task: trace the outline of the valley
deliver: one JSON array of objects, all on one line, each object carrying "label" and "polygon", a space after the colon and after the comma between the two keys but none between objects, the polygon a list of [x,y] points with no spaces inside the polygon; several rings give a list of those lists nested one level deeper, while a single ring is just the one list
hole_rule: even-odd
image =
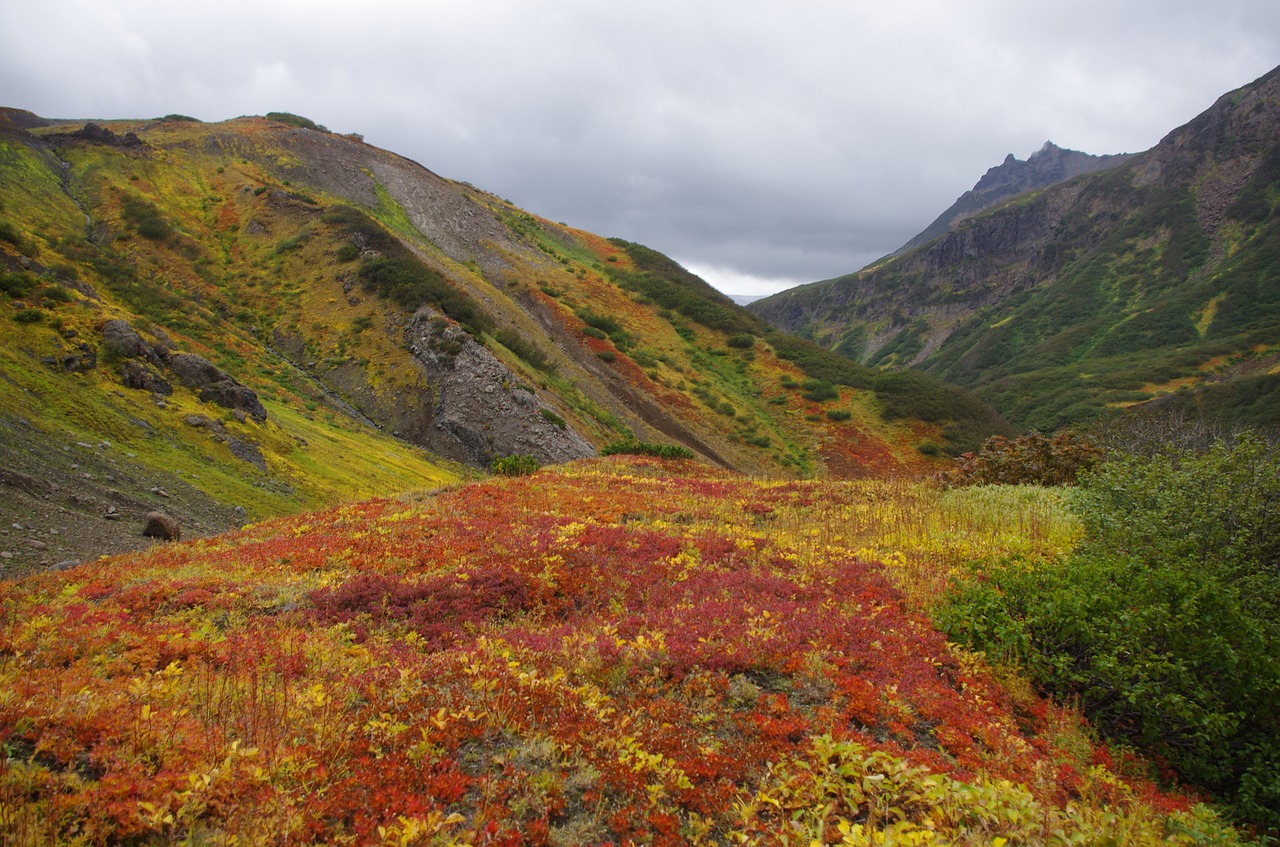
[{"label": "valley", "polygon": [[655,248],[566,226],[294,113],[274,112],[209,125],[185,116],[84,122],[0,108],[0,842],[16,845],[881,845],[1262,845],[1280,834],[1280,574],[1280,452],[1276,441],[1279,70],[1231,94],[1147,153],[1099,158],[1047,145],[1023,163],[1010,156],[904,249],[861,271],[740,306]]}]

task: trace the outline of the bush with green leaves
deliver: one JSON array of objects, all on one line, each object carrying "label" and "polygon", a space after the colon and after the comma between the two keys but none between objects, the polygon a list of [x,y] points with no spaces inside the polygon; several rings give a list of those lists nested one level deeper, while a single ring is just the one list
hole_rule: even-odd
[{"label": "bush with green leaves", "polygon": [[803,397],[813,402],[823,402],[839,399],[839,392],[832,383],[825,380],[811,378],[804,381],[802,385],[804,389]]},{"label": "bush with green leaves", "polygon": [[157,241],[162,241],[168,238],[172,231],[170,225],[163,217],[160,211],[154,204],[138,197],[127,195],[122,198],[121,205],[122,215],[125,220],[133,225],[138,234],[150,240]]},{"label": "bush with green leaves", "polygon": [[23,271],[7,272],[0,271],[0,291],[13,298],[24,297],[40,285],[39,280],[35,275]]},{"label": "bush with green leaves", "polygon": [[327,133],[329,130],[325,126],[318,124],[310,119],[293,113],[278,111],[266,112],[265,118],[283,123],[291,126],[309,129]]},{"label": "bush with green leaves", "polygon": [[1280,450],[1257,435],[1246,434],[1203,450],[1170,450],[1152,455],[1115,455],[1082,477],[1071,498],[1087,534],[1078,552],[1064,562],[1030,568],[1017,563],[988,568],[981,578],[962,581],[938,609],[939,621],[951,637],[989,654],[1023,663],[1042,690],[1079,705],[1102,734],[1145,750],[1179,777],[1213,794],[1244,821],[1280,830],[1280,630]]},{"label": "bush with green leaves", "polygon": [[601,455],[605,456],[616,455],[645,455],[668,459],[692,459],[694,454],[689,449],[679,445],[639,441],[634,439],[629,439],[608,444],[601,451]]},{"label": "bush with green leaves", "polygon": [[538,471],[542,466],[536,457],[529,455],[512,455],[495,458],[491,466],[493,473],[500,476],[515,477],[530,475]]}]

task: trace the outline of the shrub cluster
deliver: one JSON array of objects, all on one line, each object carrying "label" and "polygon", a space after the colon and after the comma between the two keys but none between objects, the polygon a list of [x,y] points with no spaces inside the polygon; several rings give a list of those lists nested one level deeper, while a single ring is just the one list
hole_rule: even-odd
[{"label": "shrub cluster", "polygon": [[515,477],[530,475],[538,471],[541,467],[539,460],[531,455],[514,455],[495,458],[492,463],[491,468],[493,473],[500,476]]},{"label": "shrub cluster", "polygon": [[623,288],[638,293],[665,309],[674,311],[706,327],[734,334],[763,332],[763,325],[758,319],[735,304],[727,297],[665,255],[644,246],[616,238],[609,241],[625,250],[637,270],[631,271],[613,267],[607,269],[608,275]]},{"label": "shrub cluster", "polygon": [[493,339],[536,370],[550,373],[556,371],[547,356],[536,344],[513,330],[507,329],[497,329],[493,334]]},{"label": "shrub cluster", "polygon": [[40,281],[35,275],[24,271],[0,272],[0,290],[12,298],[23,298],[40,285]]},{"label": "shrub cluster", "polygon": [[266,113],[265,118],[280,122],[292,126],[314,130],[322,132],[329,132],[328,128],[305,117],[291,113],[274,111]]},{"label": "shrub cluster", "polygon": [[406,581],[391,575],[375,573],[360,573],[338,586],[322,588],[308,595],[313,604],[308,616],[323,623],[348,622],[359,640],[364,640],[370,627],[398,624],[417,633],[433,649],[443,649],[463,637],[468,625],[472,627],[489,620],[505,618],[525,610],[536,602],[535,584],[527,577],[510,568],[498,566],[463,573],[431,577],[419,582]]},{"label": "shrub cluster", "polygon": [[647,442],[631,439],[609,443],[601,451],[601,455],[605,456],[616,455],[645,455],[668,459],[692,459],[694,455],[692,451],[680,445]]},{"label": "shrub cluster", "polygon": [[1280,827],[1280,658],[1280,464],[1280,448],[1248,432],[1231,442],[1221,441],[1206,450],[1170,449],[1150,455],[1115,454],[1081,477],[1071,499],[1087,533],[1079,551],[1066,561],[1033,569],[1007,564],[957,586],[939,611],[939,621],[953,638],[994,655],[1020,660],[1043,690],[1078,704],[1103,734],[1145,750],[1180,778],[1212,793],[1244,820],[1275,830]]},{"label": "shrub cluster", "polygon": [[121,209],[124,220],[132,224],[139,235],[150,240],[157,241],[165,240],[171,233],[170,225],[162,216],[158,208],[149,202],[139,198],[126,195],[122,200],[122,205]]},{"label": "shrub cluster", "polygon": [[470,296],[451,285],[444,275],[426,265],[398,240],[362,211],[350,206],[339,206],[325,211],[324,220],[329,223],[340,225],[353,244],[363,247],[367,251],[357,271],[363,290],[387,298],[405,309],[414,310],[425,304],[435,305],[469,330],[490,331],[493,323]]},{"label": "shrub cluster", "polygon": [[1077,431],[1065,430],[1050,437],[1034,432],[1011,439],[998,435],[988,439],[977,453],[966,453],[957,458],[955,466],[941,476],[942,483],[954,487],[973,485],[1000,484],[1070,485],[1075,482],[1079,474],[1096,465],[1102,456],[1102,449],[1089,437]]}]

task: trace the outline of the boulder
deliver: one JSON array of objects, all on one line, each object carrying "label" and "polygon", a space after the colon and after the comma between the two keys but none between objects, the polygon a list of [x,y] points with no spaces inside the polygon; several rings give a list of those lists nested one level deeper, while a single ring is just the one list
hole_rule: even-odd
[{"label": "boulder", "polygon": [[144,537],[155,538],[166,541],[180,541],[181,535],[179,524],[174,518],[163,512],[157,511],[148,512],[145,518],[146,523],[142,533]]},{"label": "boulder", "polygon": [[201,356],[188,353],[171,353],[168,358],[168,365],[184,385],[195,392],[202,401],[211,402],[232,410],[239,409],[260,423],[266,420],[267,414],[256,393]]},{"label": "boulder", "polygon": [[142,358],[158,366],[161,361],[156,351],[137,332],[128,322],[120,319],[112,319],[103,324],[102,333],[105,347],[126,359]]},{"label": "boulder", "polygon": [[172,385],[147,365],[133,359],[126,359],[120,367],[122,381],[126,388],[149,391],[154,394],[165,395],[171,395],[174,391]]}]

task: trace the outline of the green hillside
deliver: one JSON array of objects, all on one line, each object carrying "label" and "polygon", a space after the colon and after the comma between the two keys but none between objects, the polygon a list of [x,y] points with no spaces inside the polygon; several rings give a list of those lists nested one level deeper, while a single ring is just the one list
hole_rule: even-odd
[{"label": "green hillside", "polygon": [[1194,121],[1170,133],[1158,146],[1109,170],[1022,195],[956,225],[949,233],[911,252],[846,277],[805,286],[751,305],[752,310],[773,323],[874,367],[914,366],[977,392],[1019,427],[1049,430],[1158,398],[1162,403],[1257,425],[1280,423],[1280,162],[1280,74],[1279,70],[1225,97]]},{"label": "green hillside", "polygon": [[717,466],[786,477],[853,476],[924,469],[941,453],[970,449],[1004,424],[988,407],[931,379],[889,380],[771,329],[658,252],[551,223],[473,186],[441,178],[416,163],[282,112],[210,125],[183,118],[93,123],[48,120],[6,109],[0,113],[0,318],[8,329],[0,339],[0,436],[6,444],[0,518],[23,527],[7,549],[13,563],[52,564],[146,543],[139,536],[144,513],[162,507],[197,535],[272,515],[373,495],[446,484],[513,455],[548,465],[594,455],[613,444],[671,444]]}]

